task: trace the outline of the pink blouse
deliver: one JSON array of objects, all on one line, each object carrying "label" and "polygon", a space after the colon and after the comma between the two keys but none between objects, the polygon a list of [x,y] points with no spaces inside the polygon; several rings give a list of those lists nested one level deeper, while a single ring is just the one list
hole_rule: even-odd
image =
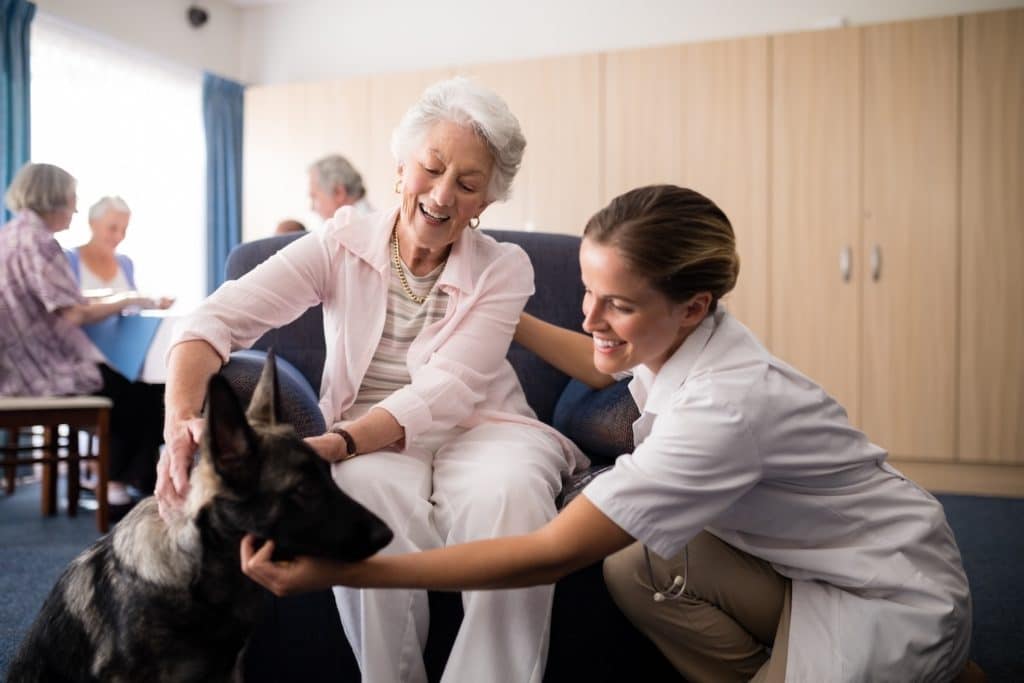
[{"label": "pink blouse", "polygon": [[69,263],[53,234],[38,215],[28,210],[22,210],[0,230],[0,396],[46,396],[88,394],[101,389],[102,381],[97,364],[103,361],[103,356],[78,326],[66,322],[57,313],[60,309],[84,302]]},{"label": "pink blouse", "polygon": [[[327,424],[332,424],[352,405],[381,336],[385,320],[390,272],[390,235],[398,209],[360,216],[345,206],[321,230],[299,238],[242,277],[225,283],[177,330],[175,343],[198,338],[209,342],[226,362],[232,350],[248,348],[267,330],[290,322],[311,306],[323,303],[326,356],[319,404]],[[587,459],[570,440],[535,418],[512,368],[505,357],[523,307],[533,292],[533,269],[527,255],[516,245],[502,243],[468,228],[456,240],[436,286],[448,294],[449,302],[443,319],[427,326],[409,347],[408,366],[412,381],[379,403],[404,427],[407,442],[430,430],[472,426],[488,421],[508,421],[528,424],[551,434],[559,441],[570,467],[587,465]]]}]

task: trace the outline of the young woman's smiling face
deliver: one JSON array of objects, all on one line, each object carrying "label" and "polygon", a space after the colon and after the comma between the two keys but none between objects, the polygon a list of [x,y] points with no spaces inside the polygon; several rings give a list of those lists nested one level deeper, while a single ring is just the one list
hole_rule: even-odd
[{"label": "young woman's smiling face", "polygon": [[436,249],[445,247],[455,241],[472,218],[477,217],[488,205],[486,198],[494,163],[490,151],[479,136],[469,127],[442,120],[432,127],[418,150],[400,166],[402,193],[402,204],[400,212],[400,225],[403,237],[413,240],[417,248]]},{"label": "young woman's smiling face", "polygon": [[679,348],[689,333],[701,320],[695,319],[691,302],[676,303],[654,288],[647,278],[633,271],[615,247],[596,243],[584,238],[580,251],[581,275],[586,292],[583,300],[584,330],[593,336],[594,344],[594,366],[606,374],[624,371],[643,364],[656,374],[670,356]]}]

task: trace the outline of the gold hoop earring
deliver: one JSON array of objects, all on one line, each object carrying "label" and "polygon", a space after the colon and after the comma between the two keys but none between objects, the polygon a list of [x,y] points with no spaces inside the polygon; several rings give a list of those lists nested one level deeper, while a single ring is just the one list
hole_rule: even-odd
[{"label": "gold hoop earring", "polygon": [[471,229],[475,229],[479,227],[480,223],[479,216],[471,218],[468,222],[468,224]]},{"label": "gold hoop earring", "polygon": [[394,191],[397,195],[401,193],[401,178],[398,178],[394,186]]}]

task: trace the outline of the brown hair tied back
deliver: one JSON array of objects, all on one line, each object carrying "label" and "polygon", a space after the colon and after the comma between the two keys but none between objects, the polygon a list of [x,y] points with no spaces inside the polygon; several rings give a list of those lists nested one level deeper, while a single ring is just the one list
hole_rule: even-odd
[{"label": "brown hair tied back", "polygon": [[652,286],[675,302],[685,301],[697,293],[708,291],[713,298],[708,312],[715,311],[719,299],[734,288],[739,272],[739,258],[736,252],[734,231],[726,215],[713,201],[693,190],[672,185],[652,185],[631,190],[615,198],[589,220],[584,231],[584,237],[596,243],[615,247],[634,271],[650,279]]}]

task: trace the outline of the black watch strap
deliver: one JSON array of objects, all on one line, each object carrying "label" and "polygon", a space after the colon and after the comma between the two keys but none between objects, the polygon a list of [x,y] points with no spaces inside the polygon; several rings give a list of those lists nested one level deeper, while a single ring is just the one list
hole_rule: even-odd
[{"label": "black watch strap", "polygon": [[333,427],[328,431],[339,435],[344,439],[346,446],[346,456],[342,460],[354,457],[358,453],[356,444],[353,437],[348,431],[340,427]]}]

